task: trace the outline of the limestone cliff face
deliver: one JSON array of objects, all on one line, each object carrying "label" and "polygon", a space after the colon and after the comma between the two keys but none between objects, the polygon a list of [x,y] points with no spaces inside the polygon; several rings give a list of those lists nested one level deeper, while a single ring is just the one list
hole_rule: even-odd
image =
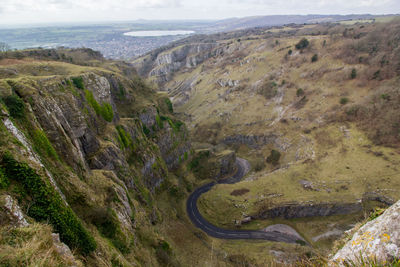
[{"label": "limestone cliff face", "polygon": [[[213,56],[213,49],[218,45],[214,43],[200,43],[196,44],[189,44],[180,46],[171,50],[166,51],[158,54],[153,62],[145,62],[150,60],[143,58],[138,60],[134,62],[134,66],[138,68],[139,72],[150,77],[156,77],[156,80],[160,83],[162,83],[170,80],[174,72],[186,68],[191,68],[195,67],[207,59]],[[147,73],[145,69],[150,69]]]},{"label": "limestone cliff face", "polygon": [[[19,162],[24,162],[59,192],[66,205],[72,207],[76,214],[89,225],[95,226],[103,237],[109,238],[114,246],[111,250],[103,246],[98,247],[100,254],[104,261],[110,261],[111,253],[106,250],[128,253],[133,250],[133,245],[138,246],[135,233],[138,224],[155,224],[161,219],[154,201],[155,195],[169,179],[170,172],[178,168],[189,154],[191,147],[185,125],[176,119],[169,109],[163,96],[159,96],[142,82],[135,74],[126,75],[118,68],[114,67],[112,71],[105,69],[86,68],[78,73],[33,78],[28,76],[10,80],[0,80],[0,98],[5,99],[12,98],[21,101],[24,112],[16,116],[12,110],[13,106],[5,100],[0,103],[0,183],[3,173],[1,161],[4,154],[9,153]],[[24,197],[14,193],[9,196],[7,191],[10,183],[0,184],[0,199],[7,201],[10,210],[2,210],[18,219],[20,224],[26,224],[23,211],[27,209],[22,199],[22,209],[14,208],[13,198],[23,199]],[[61,242],[64,235],[60,232]],[[131,260],[131,264],[135,265],[135,260]],[[96,262],[91,264],[98,266]]]}]

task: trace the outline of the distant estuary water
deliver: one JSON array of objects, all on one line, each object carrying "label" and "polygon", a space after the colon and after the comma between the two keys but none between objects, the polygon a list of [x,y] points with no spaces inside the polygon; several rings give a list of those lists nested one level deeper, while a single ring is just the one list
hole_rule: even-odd
[{"label": "distant estuary water", "polygon": [[165,36],[182,35],[186,35],[195,33],[194,31],[178,30],[167,31],[165,30],[158,31],[154,30],[156,31],[137,31],[127,32],[123,34],[127,36],[140,37],[156,37]]}]

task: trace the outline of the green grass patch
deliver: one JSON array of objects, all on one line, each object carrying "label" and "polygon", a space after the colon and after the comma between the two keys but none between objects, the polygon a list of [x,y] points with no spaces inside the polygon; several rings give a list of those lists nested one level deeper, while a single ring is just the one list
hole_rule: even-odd
[{"label": "green grass patch", "polygon": [[163,121],[159,115],[157,114],[155,118],[156,120],[157,126],[158,124],[159,129],[163,129]]},{"label": "green grass patch", "polygon": [[132,139],[130,135],[124,130],[123,126],[117,124],[116,129],[118,133],[118,139],[120,143],[123,148],[128,148],[132,146]]},{"label": "green grass patch", "polygon": [[20,118],[24,117],[25,113],[25,106],[23,101],[19,96],[15,95],[11,95],[4,98],[3,97],[3,101],[7,108],[12,118]]},{"label": "green grass patch", "polygon": [[47,137],[45,133],[41,130],[38,129],[33,131],[32,136],[33,141],[35,150],[41,155],[45,155],[53,159],[59,160],[58,154]]},{"label": "green grass patch", "polygon": [[108,103],[104,103],[101,105],[98,103],[94,97],[92,92],[88,90],[85,90],[85,97],[89,104],[94,110],[97,115],[102,117],[105,120],[109,122],[111,122],[113,119],[114,115],[112,106]]},{"label": "green grass patch", "polygon": [[70,207],[66,206],[61,197],[49,183],[45,181],[31,168],[27,164],[16,161],[11,155],[7,153],[3,157],[1,164],[5,171],[6,176],[11,180],[12,179],[22,184],[23,188],[29,197],[30,207],[27,214],[38,221],[48,221],[60,235],[60,239],[65,243],[72,248],[77,248],[83,254],[88,254],[96,249],[96,242],[89,232],[85,229],[80,221]]},{"label": "green grass patch", "polygon": [[173,107],[173,105],[169,98],[165,98],[165,102],[168,108],[168,110],[171,114],[172,113],[174,112]]}]

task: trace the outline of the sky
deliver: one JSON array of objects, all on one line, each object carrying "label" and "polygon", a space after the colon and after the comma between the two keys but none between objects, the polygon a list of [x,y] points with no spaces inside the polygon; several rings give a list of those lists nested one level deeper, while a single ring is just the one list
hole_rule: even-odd
[{"label": "sky", "polygon": [[0,0],[0,25],[48,23],[83,22],[120,21],[130,21],[139,19],[158,20],[217,19],[262,15],[319,14],[389,14],[400,13],[400,0],[272,0],[156,0]]}]

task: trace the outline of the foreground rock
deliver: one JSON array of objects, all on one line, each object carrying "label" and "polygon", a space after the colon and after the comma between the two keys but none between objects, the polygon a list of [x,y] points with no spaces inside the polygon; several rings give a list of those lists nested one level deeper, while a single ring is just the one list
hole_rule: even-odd
[{"label": "foreground rock", "polygon": [[358,230],[354,235],[351,240],[346,243],[344,247],[337,252],[331,260],[344,267],[345,262],[351,262],[357,265],[363,260],[371,260],[381,262],[389,262],[400,257],[400,252],[400,205],[400,201],[389,208],[379,217],[367,223]]}]

